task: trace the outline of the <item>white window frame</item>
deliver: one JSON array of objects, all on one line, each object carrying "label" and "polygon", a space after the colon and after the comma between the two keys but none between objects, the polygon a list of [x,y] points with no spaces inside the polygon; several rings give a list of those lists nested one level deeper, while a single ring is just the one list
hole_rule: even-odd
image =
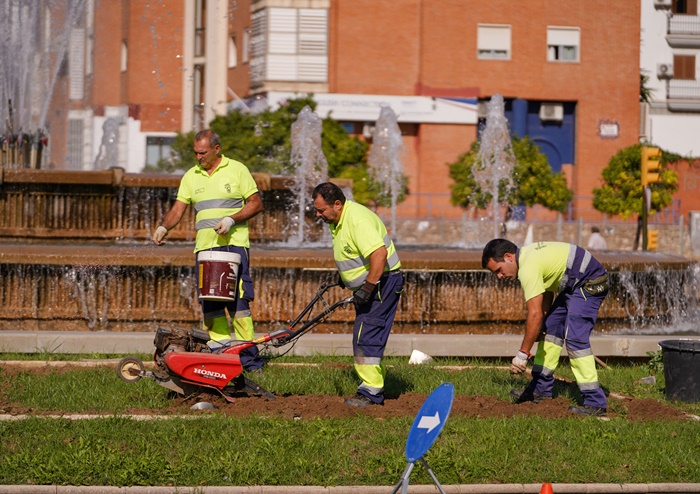
[{"label": "white window frame", "polygon": [[[175,138],[172,134],[165,135],[157,134],[145,134],[145,165],[157,166],[158,162],[162,159],[168,160],[172,158],[172,144]],[[154,150],[158,150],[158,158],[153,163],[149,162],[149,152]],[[149,144],[149,140],[157,140],[161,142]]]},{"label": "white window frame", "polygon": [[551,62],[572,63],[576,63],[580,62],[580,28],[568,26],[547,26],[547,61]]},{"label": "white window frame", "polygon": [[478,24],[477,29],[477,58],[484,60],[510,60],[512,52],[512,26],[500,24]]},{"label": "white window frame", "polygon": [[235,68],[238,64],[237,47],[234,36],[230,36],[228,43],[228,68]]},{"label": "white window frame", "polygon": [[251,33],[250,29],[245,29],[243,36],[242,59],[242,63],[248,63],[250,59],[250,33]]},{"label": "white window frame", "polygon": [[127,70],[128,56],[128,47],[126,41],[127,40],[123,40],[121,44],[120,59],[120,71],[122,72],[126,72]]}]

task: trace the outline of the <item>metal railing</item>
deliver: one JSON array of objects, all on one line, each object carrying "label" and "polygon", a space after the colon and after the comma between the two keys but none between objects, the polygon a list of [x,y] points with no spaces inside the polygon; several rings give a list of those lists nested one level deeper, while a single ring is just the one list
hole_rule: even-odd
[{"label": "metal railing", "polygon": [[700,99],[700,81],[694,80],[674,79],[667,81],[666,90],[666,95],[667,99],[677,99],[696,100]]},{"label": "metal railing", "polygon": [[696,15],[673,14],[668,16],[667,27],[667,34],[672,35],[679,35],[683,34],[696,35],[700,35],[700,17]]},{"label": "metal railing", "polygon": [[[450,205],[450,193],[411,193],[409,201],[397,205],[397,217],[402,219],[425,220],[456,219],[468,213],[462,208]],[[575,200],[591,200],[593,196],[574,196],[574,200],[570,204],[566,213],[562,215],[562,220],[568,222],[579,221],[576,219],[584,216],[594,221],[637,222],[637,215],[632,215],[627,221],[617,217],[611,217],[592,208],[578,208],[574,207]],[[681,215],[681,204],[680,199],[674,199],[668,207],[650,216],[650,223],[667,224],[677,224]],[[552,212],[540,205],[536,205],[527,209],[527,221],[551,221]],[[488,213],[476,211],[473,216],[479,217],[488,215]]]}]

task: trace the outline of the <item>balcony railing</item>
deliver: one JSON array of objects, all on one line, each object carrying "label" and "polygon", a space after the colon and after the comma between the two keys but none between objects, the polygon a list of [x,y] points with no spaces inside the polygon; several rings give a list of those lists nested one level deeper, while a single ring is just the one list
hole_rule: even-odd
[{"label": "balcony railing", "polygon": [[700,16],[692,15],[675,14],[668,17],[667,34],[672,35],[696,35],[700,36]]},{"label": "balcony railing", "polygon": [[668,81],[667,80],[666,95],[667,100],[696,100],[700,101],[700,81],[694,80],[673,79]]}]

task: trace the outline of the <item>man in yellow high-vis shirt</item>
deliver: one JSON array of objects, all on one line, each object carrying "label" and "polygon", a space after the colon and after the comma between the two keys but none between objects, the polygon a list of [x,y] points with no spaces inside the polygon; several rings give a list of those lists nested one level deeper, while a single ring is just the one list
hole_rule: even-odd
[{"label": "man in yellow high-vis shirt", "polygon": [[361,380],[356,396],[345,400],[346,404],[357,408],[384,403],[384,382],[386,370],[382,360],[403,288],[403,276],[400,270],[401,264],[393,242],[387,232],[385,225],[377,215],[360,204],[347,200],[341,189],[333,183],[322,183],[315,188],[312,194],[316,215],[329,225],[332,237],[334,257],[342,284],[353,291],[356,311],[353,333],[354,368]]},{"label": "man in yellow high-vis shirt", "polygon": [[525,389],[515,389],[510,392],[516,403],[529,402],[538,402],[552,398],[554,375],[564,345],[583,400],[583,406],[569,406],[570,411],[581,416],[605,416],[607,412],[607,401],[605,393],[599,382],[590,340],[590,336],[601,306],[608,293],[608,274],[602,264],[586,250],[577,245],[560,242],[536,242],[520,248],[507,239],[493,239],[485,245],[482,255],[482,267],[492,272],[500,279],[519,281],[525,297],[527,312],[525,332],[520,348],[512,361],[511,373],[515,375],[525,373],[533,345],[538,342],[532,370],[532,379]]},{"label": "man in yellow high-vis shirt", "polygon": [[[153,242],[157,245],[163,245],[166,234],[179,223],[188,205],[192,205],[196,212],[196,231],[195,254],[207,250],[231,252],[239,254],[241,258],[238,275],[238,288],[235,302],[202,300],[203,328],[209,332],[211,348],[219,348],[232,340],[226,310],[232,319],[236,340],[250,340],[255,336],[249,302],[254,299],[253,283],[249,271],[249,233],[247,221],[262,211],[263,205],[257,186],[248,168],[241,163],[223,156],[220,152],[220,137],[214,132],[208,129],[200,132],[195,137],[193,149],[199,163],[190,169],[183,175],[175,202],[153,235]],[[241,352],[241,363],[247,371],[257,370],[263,366],[256,347]]]}]

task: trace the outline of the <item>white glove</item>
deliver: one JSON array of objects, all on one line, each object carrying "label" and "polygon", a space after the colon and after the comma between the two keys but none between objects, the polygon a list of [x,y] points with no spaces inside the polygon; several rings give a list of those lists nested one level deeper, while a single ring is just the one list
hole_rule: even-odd
[{"label": "white glove", "polygon": [[168,231],[165,227],[161,225],[162,226],[158,226],[154,233],[152,238],[154,243],[157,245],[161,245],[168,232]]},{"label": "white glove", "polygon": [[523,373],[527,370],[527,365],[530,355],[522,351],[518,351],[516,355],[513,359],[510,368],[510,373],[514,375],[518,375]]},{"label": "white glove", "polygon": [[222,218],[220,222],[214,227],[215,232],[220,235],[226,235],[235,223],[232,217],[228,216]]}]

